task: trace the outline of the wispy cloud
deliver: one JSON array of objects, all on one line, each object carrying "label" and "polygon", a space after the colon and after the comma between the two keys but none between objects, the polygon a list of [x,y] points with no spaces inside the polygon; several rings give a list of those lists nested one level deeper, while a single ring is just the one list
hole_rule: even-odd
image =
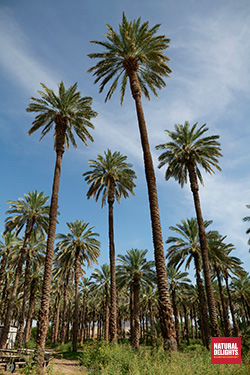
[{"label": "wispy cloud", "polygon": [[13,83],[21,85],[27,92],[32,93],[39,88],[40,82],[44,82],[50,87],[54,89],[57,87],[58,80],[56,78],[56,74],[48,69],[45,64],[41,63],[34,54],[29,44],[29,40],[15,20],[11,11],[6,7],[0,7],[0,43],[1,47],[0,62],[2,69]]}]

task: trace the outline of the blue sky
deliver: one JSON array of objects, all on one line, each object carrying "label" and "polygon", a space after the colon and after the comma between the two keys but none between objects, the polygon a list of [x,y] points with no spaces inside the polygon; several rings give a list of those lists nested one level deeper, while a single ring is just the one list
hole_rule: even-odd
[{"label": "blue sky", "polygon": [[[183,123],[187,120],[191,123],[207,124],[210,134],[219,134],[223,156],[220,161],[221,171],[212,176],[204,175],[205,187],[199,188],[204,219],[213,220],[212,229],[217,230],[236,246],[235,255],[242,259],[246,270],[250,272],[250,256],[245,232],[249,224],[242,221],[243,217],[250,214],[245,204],[250,204],[250,172],[249,168],[250,110],[250,6],[249,0],[230,1],[168,0],[108,1],[88,0],[45,0],[41,1],[27,0],[0,0],[0,88],[1,92],[0,145],[2,176],[0,206],[0,231],[4,229],[5,211],[9,208],[5,201],[17,199],[29,191],[36,189],[50,195],[55,158],[51,133],[39,142],[40,134],[26,135],[35,116],[25,112],[30,96],[36,96],[42,82],[57,91],[57,85],[62,79],[67,87],[77,82],[82,96],[93,96],[93,108],[100,114],[93,121],[95,129],[92,133],[95,140],[88,148],[78,142],[78,150],[72,148],[64,154],[59,198],[60,214],[57,232],[64,233],[67,229],[66,222],[81,219],[90,223],[100,235],[101,247],[100,265],[108,261],[107,207],[101,208],[101,203],[86,199],[87,186],[82,175],[88,168],[88,160],[110,148],[127,156],[137,175],[135,195],[115,205],[115,236],[116,254],[120,254],[131,248],[148,249],[149,258],[153,259],[153,252],[147,195],[140,142],[133,100],[128,89],[123,107],[119,103],[119,90],[108,103],[104,103],[105,94],[99,94],[93,78],[87,71],[93,63],[86,54],[97,51],[97,46],[90,45],[89,40],[103,40],[107,22],[117,30],[124,10],[128,20],[141,17],[142,21],[148,20],[151,26],[161,23],[160,32],[172,40],[166,54],[170,59],[169,65],[172,71],[166,87],[160,91],[158,99],[152,97],[150,103],[143,98],[143,102],[155,168],[158,164],[155,145],[167,141],[164,129],[173,129],[175,123]],[[165,182],[164,171],[156,169],[159,201],[164,242],[171,233],[168,227],[195,215],[189,184],[182,189],[174,180]]]}]

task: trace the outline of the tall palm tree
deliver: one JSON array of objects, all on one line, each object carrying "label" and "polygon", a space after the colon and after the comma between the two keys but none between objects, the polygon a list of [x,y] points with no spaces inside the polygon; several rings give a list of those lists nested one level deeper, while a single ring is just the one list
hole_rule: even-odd
[{"label": "tall palm tree", "polygon": [[[188,269],[193,259],[196,273],[196,280],[199,298],[199,304],[200,324],[202,335],[204,345],[209,349],[210,341],[210,329],[208,320],[207,303],[203,286],[203,282],[201,276],[201,258],[200,254],[199,231],[197,220],[198,219],[193,218],[185,220],[181,220],[181,223],[174,226],[169,227],[170,230],[174,231],[176,235],[168,237],[166,243],[172,244],[167,250],[167,259],[169,259],[169,266],[177,266],[177,270],[185,263],[185,268]],[[205,229],[213,222],[211,221],[204,221]]]},{"label": "tall palm tree", "polygon": [[[97,264],[97,259],[100,254],[100,243],[96,237],[100,235],[92,231],[94,227],[90,227],[88,222],[87,224],[81,220],[77,220],[74,222],[68,222],[67,225],[70,231],[70,232],[65,235],[63,234],[58,234],[56,237],[60,240],[57,244],[57,251],[61,252],[61,257],[71,258],[69,259],[74,262],[75,290],[75,304],[73,326],[73,351],[76,352],[77,348],[79,318],[79,285],[81,270],[86,261],[88,266],[91,266],[93,262]],[[57,258],[60,260],[60,257]]]},{"label": "tall palm tree", "polygon": [[128,198],[130,193],[134,195],[134,191],[136,174],[132,169],[132,164],[126,162],[127,158],[117,151],[113,153],[108,148],[108,152],[104,152],[104,157],[100,154],[97,155],[97,160],[89,160],[91,170],[82,174],[90,187],[87,193],[87,198],[96,197],[96,202],[101,194],[102,196],[102,208],[107,201],[108,203],[109,243],[110,272],[111,280],[110,296],[111,298],[110,325],[110,340],[115,342],[117,334],[117,305],[116,283],[115,266],[115,247],[114,240],[113,217],[113,207],[115,200],[120,204],[121,197]]},{"label": "tall palm tree", "polygon": [[182,272],[178,270],[174,267],[173,266],[169,266],[168,268],[167,266],[167,272],[170,291],[172,296],[173,308],[175,319],[175,326],[177,342],[178,346],[180,346],[179,322],[178,319],[177,298],[177,295],[180,289],[181,290],[187,290],[190,286],[191,280],[186,276],[188,276],[188,272]]},{"label": "tall palm tree", "polygon": [[50,209],[50,221],[48,234],[43,286],[41,305],[38,322],[37,346],[41,353],[39,361],[42,366],[46,338],[49,320],[49,312],[50,294],[54,247],[57,219],[59,185],[60,181],[62,157],[64,152],[65,146],[68,149],[70,141],[76,149],[77,145],[73,133],[73,130],[83,143],[87,146],[87,140],[94,141],[87,128],[95,128],[90,120],[98,115],[92,108],[92,97],[81,97],[81,93],[77,89],[77,82],[66,90],[62,81],[58,86],[58,97],[52,90],[41,84],[44,91],[37,91],[41,98],[30,97],[31,102],[25,111],[30,112],[38,112],[31,128],[28,133],[30,135],[42,127],[42,132],[41,140],[52,128],[54,132],[54,146],[56,153],[56,162],[55,166]]},{"label": "tall palm tree", "polygon": [[165,133],[171,138],[170,142],[156,146],[156,148],[164,151],[159,157],[159,169],[167,164],[167,169],[165,175],[167,181],[171,176],[180,183],[181,187],[186,183],[189,176],[190,185],[193,196],[196,214],[199,230],[199,235],[205,282],[210,318],[211,322],[212,336],[216,337],[220,335],[213,292],[210,268],[208,254],[208,247],[201,207],[199,195],[199,188],[198,179],[202,185],[203,181],[201,172],[199,168],[202,167],[210,174],[214,173],[214,168],[221,170],[218,164],[218,158],[222,156],[221,152],[220,143],[216,140],[220,137],[217,135],[203,137],[204,133],[208,131],[206,124],[197,129],[198,122],[192,126],[186,121],[184,125],[175,125],[175,131],[170,131],[166,130]]},{"label": "tall palm tree", "polygon": [[108,341],[109,335],[109,309],[110,281],[110,267],[111,266],[106,263],[101,266],[101,269],[96,269],[92,272],[91,277],[92,280],[90,284],[90,288],[104,295],[105,300],[104,303],[104,338],[107,342]]},{"label": "tall palm tree", "polygon": [[5,232],[15,230],[17,235],[19,234],[21,230],[25,227],[25,230],[23,242],[18,262],[16,268],[12,289],[5,317],[4,327],[0,339],[0,347],[1,349],[5,348],[11,321],[11,317],[15,298],[17,293],[18,284],[22,273],[22,267],[24,263],[28,244],[32,231],[36,230],[42,232],[42,233],[47,232],[49,219],[49,206],[46,204],[49,198],[45,196],[43,192],[39,193],[34,191],[24,195],[24,198],[20,198],[16,201],[9,201],[6,203],[10,204],[10,209],[5,213],[9,215],[5,221]]},{"label": "tall palm tree", "polygon": [[106,101],[111,98],[118,84],[121,79],[121,103],[122,105],[128,80],[129,82],[132,95],[135,102],[141,142],[144,160],[144,166],[147,184],[149,201],[155,261],[159,294],[159,301],[161,328],[165,346],[175,351],[177,347],[175,337],[174,324],[170,299],[168,288],[163,243],[159,211],[156,181],[153,163],[141,99],[142,93],[150,100],[149,89],[157,96],[157,90],[165,86],[164,78],[169,76],[171,71],[167,64],[169,58],[163,54],[169,44],[170,40],[163,35],[156,35],[160,25],[158,24],[149,29],[149,22],[141,23],[140,17],[136,20],[129,22],[123,12],[122,22],[119,26],[119,32],[117,32],[109,25],[107,25],[109,33],[106,35],[107,41],[92,41],[92,43],[97,44],[103,47],[103,52],[89,54],[89,58],[96,58],[100,59],[96,65],[89,69],[96,77],[95,83],[100,82],[100,92],[102,92],[105,86],[112,81],[106,97]]},{"label": "tall palm tree", "polygon": [[143,285],[146,286],[147,284],[152,285],[155,277],[154,266],[154,261],[146,261],[146,255],[149,250],[133,249],[127,250],[126,255],[118,255],[117,261],[121,264],[117,266],[117,282],[119,287],[127,286],[130,290],[132,310],[131,323],[133,323],[131,329],[131,340],[132,346],[138,349],[139,347],[139,299],[140,291]]}]

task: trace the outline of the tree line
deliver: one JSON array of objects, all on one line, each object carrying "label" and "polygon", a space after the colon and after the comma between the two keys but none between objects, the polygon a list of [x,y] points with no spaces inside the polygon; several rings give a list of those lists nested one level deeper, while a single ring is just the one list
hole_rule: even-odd
[{"label": "tree line", "polygon": [[[187,120],[183,125],[177,123],[173,131],[166,130],[167,142],[155,147],[163,152],[159,157],[159,168],[166,167],[165,179],[174,178],[181,186],[189,182],[193,198],[196,217],[171,227],[180,237],[171,237],[166,241],[172,244],[168,250],[169,268],[166,267],[155,174],[141,98],[143,93],[150,100],[150,91],[154,94],[166,85],[164,80],[171,72],[164,52],[171,41],[163,35],[157,34],[160,24],[150,28],[148,22],[142,23],[140,18],[129,23],[124,13],[117,33],[109,24],[105,41],[91,41],[102,48],[102,52],[92,53],[88,56],[99,61],[88,71],[94,75],[101,92],[109,85],[106,100],[110,100],[120,81],[121,105],[128,82],[135,103],[147,185],[154,254],[154,265],[145,258],[146,250],[130,249],[125,256],[117,256],[119,264],[116,268],[115,243],[113,227],[113,204],[134,193],[136,175],[126,157],[118,151],[113,152],[109,149],[94,160],[89,160],[89,170],[82,175],[89,186],[87,198],[101,199],[101,205],[108,204],[109,252],[110,264],[102,266],[100,275],[96,270],[91,278],[90,287],[83,277],[83,263],[96,263],[100,252],[100,243],[92,225],[80,220],[67,224],[69,229],[67,234],[56,234],[60,177],[64,152],[71,144],[76,148],[76,136],[86,145],[94,140],[90,131],[94,129],[92,121],[97,115],[92,106],[92,97],[82,97],[75,84],[66,89],[62,81],[58,86],[58,94],[43,84],[38,98],[32,97],[26,110],[36,115],[28,134],[41,130],[41,139],[51,131],[53,135],[56,158],[50,203],[44,193],[30,192],[16,201],[9,201],[10,206],[7,215],[1,248],[0,282],[2,289],[2,311],[1,320],[4,326],[0,339],[0,349],[5,346],[10,325],[13,319],[19,322],[19,344],[22,340],[25,321],[25,341],[29,337],[32,319],[36,316],[37,324],[37,348],[40,365],[42,365],[49,324],[53,320],[53,341],[57,340],[60,325],[62,343],[71,334],[69,328],[72,321],[73,350],[77,350],[77,342],[91,335],[85,330],[90,328],[85,319],[99,322],[99,336],[114,342],[121,336],[122,324],[125,320],[125,304],[123,314],[120,301],[129,301],[131,341],[135,348],[139,345],[139,330],[148,336],[150,328],[153,336],[157,326],[166,349],[175,351],[180,343],[179,325],[184,321],[178,318],[181,310],[185,319],[185,337],[189,336],[190,323],[196,325],[196,334],[201,336],[205,346],[209,348],[210,336],[232,335],[232,329],[228,315],[228,305],[232,316],[234,334],[239,334],[239,324],[250,320],[249,277],[243,269],[239,259],[230,255],[234,245],[225,243],[225,238],[215,231],[206,231],[209,224],[203,218],[199,193],[199,183],[203,184],[202,169],[211,174],[220,169],[218,158],[222,156],[218,135],[207,135],[208,128],[205,124],[199,127],[197,123],[191,126]],[[178,269],[184,262],[188,268],[192,259],[195,267],[197,288],[196,309],[182,300],[180,291],[188,281],[187,275]],[[99,313],[96,304],[91,318],[87,318],[87,297],[98,285],[102,276],[105,280],[104,289],[93,292],[97,296],[103,296]],[[232,290],[238,282],[232,278],[230,287],[228,277],[241,275],[240,281],[245,280],[246,292],[239,305],[232,295]],[[147,291],[156,297],[146,306],[145,311],[140,313],[142,296]],[[186,294],[190,293],[190,300],[195,300],[195,287],[188,287]],[[129,274],[136,263],[146,270]],[[41,302],[39,312],[35,311],[35,299],[39,294]],[[70,300],[70,287],[74,277],[74,301]],[[22,284],[21,307],[17,308],[19,295]],[[223,290],[222,278],[226,282],[227,294]],[[221,301],[216,298],[217,283]],[[17,256],[13,257],[13,249],[18,249]],[[18,237],[23,230],[23,239]],[[80,303],[80,295],[85,300]],[[28,312],[26,306],[29,297]]]}]

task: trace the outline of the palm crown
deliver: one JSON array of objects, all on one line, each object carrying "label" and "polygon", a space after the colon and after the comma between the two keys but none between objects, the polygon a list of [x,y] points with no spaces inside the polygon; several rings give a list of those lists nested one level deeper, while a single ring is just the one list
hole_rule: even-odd
[{"label": "palm crown", "polygon": [[[65,142],[66,148],[69,148],[69,140],[76,149],[77,145],[73,134],[73,130],[87,147],[87,139],[93,141],[92,137],[88,131],[87,127],[94,129],[94,125],[90,122],[91,118],[96,117],[97,113],[91,109],[92,101],[92,97],[81,97],[81,93],[77,89],[77,82],[66,90],[63,81],[58,86],[58,97],[51,89],[47,88],[45,84],[41,83],[41,85],[45,91],[37,91],[37,93],[41,95],[41,98],[30,97],[31,102],[25,111],[29,112],[40,112],[35,118],[32,128],[31,128],[28,133],[30,135],[43,126],[41,139],[53,128],[53,124],[62,119],[66,120],[67,126],[65,137]],[[56,143],[56,128],[54,137]]]},{"label": "palm crown", "polygon": [[83,174],[88,184],[91,184],[87,194],[88,199],[91,197],[96,197],[96,202],[102,193],[102,207],[106,202],[108,195],[108,190],[112,180],[115,185],[115,196],[118,203],[120,203],[120,199],[122,196],[126,199],[129,195],[129,192],[134,195],[133,188],[136,186],[133,180],[136,178],[135,172],[131,168],[132,164],[126,162],[127,156],[123,156],[120,152],[116,152],[112,153],[108,148],[108,152],[104,152],[104,157],[100,154],[97,155],[97,160],[89,160],[91,170]]},{"label": "palm crown", "polygon": [[113,81],[108,91],[105,101],[110,99],[117,86],[120,78],[121,80],[121,105],[123,102],[125,91],[130,71],[137,71],[140,87],[147,99],[150,99],[148,87],[157,97],[156,88],[159,89],[166,85],[162,77],[167,77],[171,71],[166,62],[169,60],[167,56],[163,55],[163,51],[167,48],[170,41],[163,35],[155,35],[161,25],[158,24],[150,29],[148,22],[142,23],[140,18],[129,23],[124,13],[123,14],[122,22],[119,26],[119,32],[115,32],[111,26],[107,24],[108,34],[104,34],[108,41],[92,41],[90,42],[104,47],[104,52],[100,53],[92,53],[88,55],[91,58],[97,58],[101,60],[87,72],[93,72],[96,77],[95,84],[101,79],[100,88],[101,93],[109,81]]},{"label": "palm crown", "polygon": [[100,234],[93,232],[93,227],[89,227],[89,223],[86,223],[81,220],[77,220],[74,222],[68,222],[67,225],[70,231],[70,232],[65,235],[63,234],[58,234],[56,237],[60,240],[57,244],[57,251],[61,251],[61,256],[62,257],[58,256],[58,260],[64,257],[69,257],[69,261],[73,258],[77,248],[80,248],[81,254],[81,262],[87,261],[88,266],[91,266],[93,262],[97,264],[97,259],[100,254],[100,242],[96,239]]},{"label": "palm crown", "polygon": [[222,156],[219,142],[216,140],[220,137],[217,135],[202,137],[203,135],[208,129],[204,123],[198,130],[197,127],[198,123],[195,123],[190,129],[190,124],[186,121],[184,125],[176,124],[175,127],[175,131],[165,130],[165,133],[171,137],[172,141],[167,143],[156,146],[156,149],[164,150],[162,154],[158,158],[160,162],[159,167],[160,168],[168,163],[168,167],[165,174],[166,181],[173,176],[182,186],[187,182],[188,168],[188,164],[194,164],[196,174],[200,182],[203,184],[203,179],[200,171],[199,166],[203,167],[205,171],[211,174],[214,173],[213,167],[214,168],[221,170],[218,164],[218,157]]},{"label": "palm crown", "polygon": [[43,231],[47,232],[49,219],[49,209],[50,207],[46,204],[49,198],[44,195],[44,192],[38,193],[36,190],[24,195],[24,198],[20,198],[15,201],[7,201],[8,204],[10,204],[10,209],[5,213],[10,216],[8,216],[5,221],[5,232],[15,230],[16,230],[18,235],[22,229],[26,225],[30,227],[33,221],[34,225],[33,230],[38,229],[43,232]]}]

